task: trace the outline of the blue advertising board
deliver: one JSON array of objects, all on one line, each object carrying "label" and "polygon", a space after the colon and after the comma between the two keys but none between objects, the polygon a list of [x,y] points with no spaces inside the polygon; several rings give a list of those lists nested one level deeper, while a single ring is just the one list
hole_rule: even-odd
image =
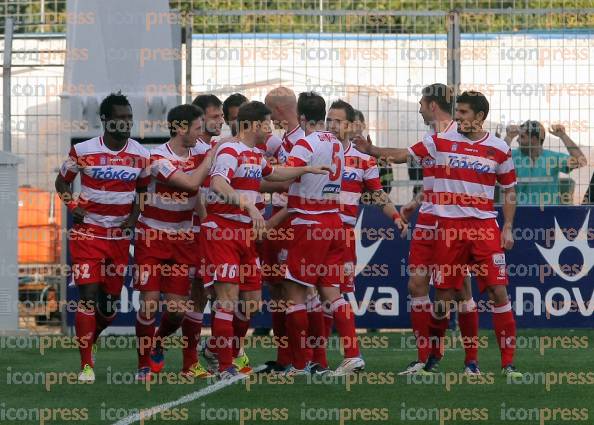
[{"label": "blue advertising board", "polygon": [[[514,232],[516,241],[514,247],[506,254],[509,282],[508,290],[513,304],[518,328],[589,328],[594,327],[594,218],[589,207],[556,206],[552,207],[521,207],[517,209]],[[349,297],[357,317],[357,326],[363,328],[410,328],[407,287],[407,261],[409,242],[408,238],[401,238],[392,224],[376,207],[362,207],[359,212],[357,227],[357,258],[356,294]],[[134,305],[138,305],[138,293],[131,290],[132,277],[128,276],[122,294],[121,310],[113,326],[133,326],[135,321]],[[270,318],[268,313],[264,313],[253,319],[253,325],[257,327],[269,327]],[[491,327],[491,315],[483,313],[480,317],[481,327]],[[478,293],[477,286],[473,284],[474,297],[480,305],[485,305],[486,297]],[[68,300],[76,300],[76,288],[70,285],[68,289]],[[67,323],[72,326],[75,316],[70,312]]]}]

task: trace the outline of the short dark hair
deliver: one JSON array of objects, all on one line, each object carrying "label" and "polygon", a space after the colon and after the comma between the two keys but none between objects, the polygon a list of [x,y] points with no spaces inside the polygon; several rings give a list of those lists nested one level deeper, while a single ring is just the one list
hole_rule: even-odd
[{"label": "short dark hair", "polygon": [[207,108],[211,106],[219,108],[222,104],[221,100],[215,95],[211,94],[202,94],[204,95],[199,95],[193,100],[192,104],[201,108],[206,113]]},{"label": "short dark hair", "polygon": [[521,124],[520,129],[526,132],[529,137],[535,137],[542,143],[544,142],[546,133],[544,126],[538,121],[534,120],[529,120]]},{"label": "short dark hair", "polygon": [[358,120],[364,123],[365,123],[365,119],[364,115],[361,110],[356,109],[354,110],[355,114],[355,119],[353,120]]},{"label": "short dark hair", "polygon": [[100,118],[103,120],[110,118],[112,114],[113,110],[113,106],[117,105],[122,106],[131,106],[129,101],[126,96],[121,93],[121,91],[117,91],[119,92],[109,94],[106,98],[103,99],[100,105]]},{"label": "short dark hair", "polygon": [[177,135],[177,131],[180,127],[185,128],[189,128],[194,121],[204,115],[204,113],[202,109],[192,104],[181,104],[170,109],[167,115],[167,122],[171,137],[175,137]]},{"label": "short dark hair", "polygon": [[351,122],[355,121],[356,117],[355,109],[347,102],[341,99],[335,101],[331,104],[330,109],[341,109],[345,111],[347,120]]},{"label": "short dark hair", "polygon": [[248,101],[247,97],[246,97],[240,93],[234,93],[227,97],[223,103],[223,112],[225,120],[228,121],[229,117],[228,116],[230,107],[239,107]]},{"label": "short dark hair", "polygon": [[304,116],[307,121],[317,123],[325,120],[326,112],[326,104],[322,96],[312,91],[308,92],[303,92],[299,94],[297,105],[297,109],[299,116]]},{"label": "short dark hair", "polygon": [[472,110],[476,113],[483,112],[484,114],[483,119],[486,119],[489,111],[489,103],[486,97],[481,93],[477,91],[465,91],[457,97],[456,102],[459,103],[465,103],[469,105]]},{"label": "short dark hair", "polygon": [[439,83],[435,83],[430,85],[423,88],[422,93],[423,98],[428,102],[435,102],[439,107],[443,111],[451,114],[454,100],[454,90],[450,87],[444,84]]},{"label": "short dark hair", "polygon": [[265,120],[267,116],[271,115],[271,111],[264,103],[257,101],[253,101],[242,104],[239,109],[238,114],[237,120],[239,124],[239,128],[244,129],[248,126],[247,128],[249,128],[253,122],[261,122]]}]

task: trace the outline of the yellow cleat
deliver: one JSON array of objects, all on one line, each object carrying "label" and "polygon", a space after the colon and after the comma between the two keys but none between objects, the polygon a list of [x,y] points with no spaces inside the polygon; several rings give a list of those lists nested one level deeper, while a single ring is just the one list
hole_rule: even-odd
[{"label": "yellow cleat", "polygon": [[244,353],[241,353],[238,357],[233,360],[233,364],[240,373],[245,374],[250,374],[253,370],[250,365],[248,356]]},{"label": "yellow cleat", "polygon": [[196,378],[208,378],[214,375],[211,374],[211,373],[197,362],[188,369],[181,372],[184,375],[190,377],[190,376]]}]

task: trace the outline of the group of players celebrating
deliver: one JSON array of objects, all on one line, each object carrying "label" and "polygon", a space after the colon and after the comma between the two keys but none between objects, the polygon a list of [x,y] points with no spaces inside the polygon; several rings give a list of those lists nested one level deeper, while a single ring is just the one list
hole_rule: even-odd
[{"label": "group of players celebrating", "polygon": [[[80,292],[75,324],[81,359],[80,381],[94,382],[94,352],[99,334],[113,322],[126,272],[133,266],[135,288],[141,294],[136,323],[138,362],[137,381],[146,381],[165,367],[165,340],[180,329],[184,340],[182,375],[226,379],[253,372],[242,344],[254,315],[262,309],[261,293],[263,281],[270,291],[269,308],[277,351],[276,360],[267,363],[265,372],[292,375],[320,374],[347,375],[366,368],[357,341],[354,314],[344,294],[353,292],[356,263],[355,226],[360,202],[376,204],[404,235],[411,215],[420,207],[409,252],[410,315],[419,355],[401,374],[434,374],[444,353],[444,340],[451,308],[456,307],[466,355],[464,373],[478,374],[478,312],[470,288],[470,274],[474,274],[482,291],[486,290],[491,301],[494,329],[501,352],[502,372],[518,377],[514,364],[515,322],[508,297],[504,250],[513,246],[511,232],[515,207],[515,176],[509,145],[481,128],[490,108],[486,98],[478,92],[466,92],[454,99],[450,88],[440,83],[424,87],[419,111],[430,130],[409,149],[379,148],[361,134],[362,114],[342,99],[333,102],[327,111],[325,99],[312,91],[297,95],[286,87],[275,88],[266,95],[265,102],[250,101],[237,92],[222,102],[214,95],[198,95],[191,104],[173,107],[166,116],[171,139],[149,151],[130,137],[133,118],[129,101],[120,93],[108,95],[99,107],[105,134],[73,146],[56,179],[56,189],[72,215],[74,223],[69,233],[72,277]],[[424,190],[398,212],[380,183],[376,157],[393,164],[415,160],[422,166]],[[328,337],[335,327],[345,359],[330,371],[326,355]],[[493,206],[496,182],[503,188],[504,224],[500,231]],[[209,299],[211,303],[211,336],[200,340],[204,310]],[[73,195],[72,182],[80,174],[80,193]],[[220,137],[224,122],[231,128],[231,136]],[[433,304],[428,296],[431,279],[436,290]],[[272,213],[264,219],[266,200],[272,203]],[[134,265],[128,265],[132,241]],[[273,129],[284,130],[283,138],[275,136]]]}]

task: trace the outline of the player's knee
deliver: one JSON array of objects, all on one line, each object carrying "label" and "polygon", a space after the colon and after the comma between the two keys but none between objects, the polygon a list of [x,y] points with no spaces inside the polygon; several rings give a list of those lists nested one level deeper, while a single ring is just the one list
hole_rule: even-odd
[{"label": "player's knee", "polygon": [[98,295],[98,290],[97,285],[92,284],[90,285],[83,285],[79,286],[79,296],[80,304],[84,304],[84,306],[88,306],[90,308],[94,308],[95,306]]},{"label": "player's knee", "polygon": [[421,297],[425,296],[429,294],[429,286],[425,279],[411,278],[408,283],[408,288],[409,294],[413,297]]}]

